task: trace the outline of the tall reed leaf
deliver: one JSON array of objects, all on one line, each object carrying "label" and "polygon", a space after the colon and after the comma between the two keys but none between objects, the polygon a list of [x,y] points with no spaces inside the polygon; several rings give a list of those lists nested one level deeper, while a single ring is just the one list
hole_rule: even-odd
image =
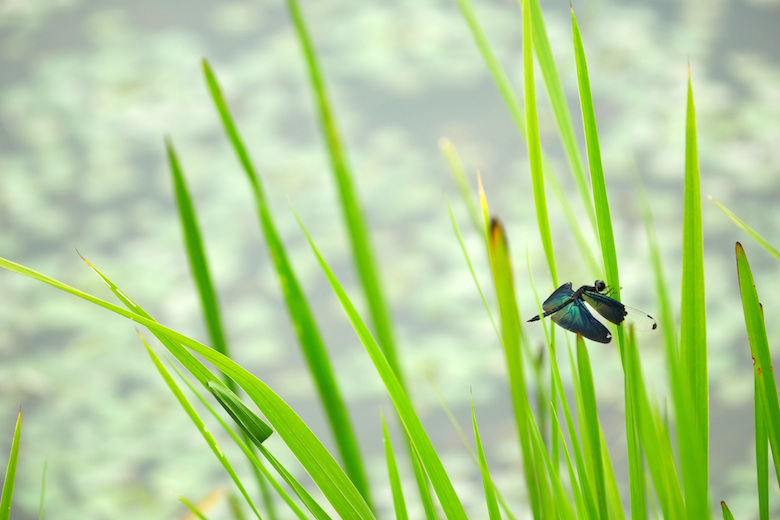
[{"label": "tall reed leaf", "polygon": [[398,357],[389,310],[382,290],[365,218],[361,210],[347,160],[330,106],[324,80],[318,63],[316,54],[306,27],[304,17],[297,0],[287,0],[287,4],[305,59],[333,171],[337,184],[342,208],[352,247],[355,264],[362,283],[378,342],[402,384],[404,384],[404,377]]},{"label": "tall reed leaf", "polygon": [[763,314],[758,298],[751,271],[742,245],[737,241],[736,246],[736,256],[740,290],[747,332],[751,353],[755,366],[756,382],[760,390],[760,398],[763,405],[764,419],[769,439],[774,464],[778,482],[780,485],[780,403],[778,396],[771,357],[768,344]]},{"label": "tall reed leaf", "polygon": [[[512,273],[507,241],[503,227],[498,219],[493,218],[490,223],[487,247],[500,313],[502,338],[509,380],[509,386],[517,428],[529,496],[535,519],[545,518],[551,503],[549,489],[543,484],[544,468],[542,461],[536,458],[530,436],[531,424],[534,420],[529,403],[521,352],[521,339],[522,333],[514,290]],[[487,207],[483,191],[482,202],[485,212]]]},{"label": "tall reed leaf", "polygon": [[691,79],[689,73],[686,125],[685,185],[683,220],[682,296],[681,300],[680,373],[682,389],[687,395],[685,409],[677,411],[681,448],[681,458],[688,515],[698,518],[709,518],[708,480],[709,414],[705,300],[700,182],[694,100]]},{"label": "tall reed leaf", "polygon": [[472,419],[474,434],[479,461],[488,513],[490,520],[501,520],[501,515],[496,497],[496,493],[490,475],[477,424],[472,396],[471,408],[472,414]]},{"label": "tall reed leaf", "polygon": [[306,298],[290,263],[276,228],[258,177],[233,121],[216,78],[205,59],[203,66],[206,81],[229,138],[249,179],[255,197],[258,215],[269,249],[270,255],[275,265],[288,310],[295,325],[295,329],[322,402],[340,453],[348,473],[365,498],[369,501],[369,488],[355,434],[333,372],[328,355]]},{"label": "tall reed leaf", "polygon": [[466,518],[465,511],[437,454],[409,398],[385,356],[332,271],[321,255],[308,232],[299,219],[301,227],[322,269],[373,363],[383,382],[413,446],[418,453],[447,518],[453,519]]},{"label": "tall reed leaf", "polygon": [[17,420],[15,428],[4,482],[0,499],[0,520],[8,520],[10,516],[12,499],[14,488],[20,440],[21,436],[21,409],[17,416]]},{"label": "tall reed leaf", "polygon": [[[169,138],[165,143],[174,185],[174,189],[185,241],[185,245],[193,275],[200,297],[206,324],[214,348],[219,352],[229,356],[227,344],[224,336],[216,293],[213,286],[206,256],[194,208],[173,144]],[[235,392],[234,383],[228,379],[225,383]]]},{"label": "tall reed leaf", "polygon": [[524,77],[523,86],[525,105],[525,124],[530,167],[538,227],[554,287],[558,287],[558,279],[544,189],[544,180],[536,101],[534,71],[533,34],[533,19],[531,15],[530,0],[522,0],[523,16],[523,65]]},{"label": "tall reed leaf", "polygon": [[391,439],[384,416],[381,417],[383,437],[388,474],[392,493],[396,520],[408,520],[408,516],[407,512],[401,483],[401,479],[399,474]]}]

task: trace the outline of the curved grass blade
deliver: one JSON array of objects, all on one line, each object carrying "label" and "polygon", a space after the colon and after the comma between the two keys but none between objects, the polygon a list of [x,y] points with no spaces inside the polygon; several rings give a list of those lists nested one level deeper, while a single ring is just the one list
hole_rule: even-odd
[{"label": "curved grass blade", "polygon": [[740,290],[748,338],[752,355],[763,407],[764,419],[771,447],[771,451],[778,481],[780,484],[780,403],[778,396],[771,357],[767,340],[764,320],[751,271],[742,245],[737,241],[736,246],[736,256]]},{"label": "curved grass blade", "polygon": [[274,430],[287,445],[309,474],[339,515],[345,518],[374,519],[373,513],[357,489],[320,441],[294,411],[282,399],[260,380],[230,359],[203,344],[160,324],[149,318],[105,301],[24,266],[0,257],[0,267],[34,279],[90,302],[148,328],[169,338],[174,344],[179,343],[201,356],[232,378],[256,404]]},{"label": "curved grass blade", "polygon": [[399,475],[391,439],[384,416],[383,414],[381,418],[383,433],[383,438],[386,460],[396,519],[399,520],[408,520],[408,516],[404,499],[400,476]]},{"label": "curved grass blade", "polygon": [[483,228],[478,207],[473,195],[467,178],[452,142],[446,138],[440,138],[439,143],[440,149],[448,164],[451,172],[465,204],[470,218],[477,232],[482,232]]},{"label": "curved grass blade", "polygon": [[758,243],[777,259],[780,260],[780,252],[775,248],[757,232],[751,227],[711,196],[707,197],[732,220],[736,225],[742,229]]},{"label": "curved grass blade", "polygon": [[233,469],[231,464],[207,427],[182,392],[160,360],[140,333],[139,335],[150,357],[161,376],[181,406],[190,418],[197,428],[210,448],[232,480],[258,519],[262,518],[261,517],[240,479]]},{"label": "curved grass blade", "polygon": [[207,387],[223,408],[234,420],[252,441],[256,446],[261,444],[274,432],[262,421],[241,401],[239,397],[228,388],[219,383],[211,381],[207,383]]},{"label": "curved grass blade", "polygon": [[472,395],[471,403],[472,419],[475,441],[479,458],[479,462],[482,478],[488,512],[490,520],[500,520],[501,516],[493,483],[489,471],[478,429]]},{"label": "curved grass blade", "polygon": [[208,520],[208,518],[200,511],[196,505],[191,503],[189,500],[184,497],[180,497],[180,501],[186,506],[191,513],[195,517],[201,520]]},{"label": "curved grass blade", "polygon": [[760,385],[760,375],[756,366],[754,364],[754,411],[756,463],[757,487],[759,507],[759,520],[769,520],[769,501],[768,476],[769,470],[768,466],[769,456],[768,450],[769,442],[765,417],[766,405]]},{"label": "curved grass blade", "polygon": [[[299,519],[306,520],[306,516],[303,512],[293,501],[287,493],[276,481],[265,466],[261,463],[256,454],[245,441],[246,435],[242,440],[236,433],[215,410],[205,398],[201,395],[190,381],[174,366],[176,371],[180,378],[196,396],[229,435],[256,469],[262,474]],[[270,453],[262,444],[257,446],[262,454],[267,459],[316,518],[320,520],[329,520],[328,516],[309,494]]]},{"label": "curved grass blade", "polygon": [[18,414],[11,447],[10,453],[0,500],[0,520],[8,520],[10,517],[12,498],[14,489],[16,469],[17,467],[19,447],[21,435],[21,409]]},{"label": "curved grass blade", "polygon": [[301,228],[332,288],[376,368],[387,390],[413,446],[418,453],[447,518],[456,519],[466,519],[465,511],[437,454],[420,420],[400,382],[386,358],[328,265],[320,254],[304,225],[296,214]]},{"label": "curved grass blade", "polygon": [[347,160],[330,106],[323,77],[305,23],[304,17],[297,0],[287,0],[287,4],[299,42],[302,48],[313,92],[339,193],[344,217],[351,243],[355,263],[363,288],[378,342],[390,364],[403,385],[405,380],[401,365],[398,359],[391,318],[381,286],[377,268],[377,264],[369,236],[367,223],[361,210]]},{"label": "curved grass blade", "polygon": [[[206,324],[213,346],[218,352],[229,356],[228,347],[224,335],[216,293],[212,283],[207,260],[193,204],[171,140],[167,137],[165,143],[181,222],[189,261],[200,298]],[[226,378],[225,384],[235,393],[234,383]]]},{"label": "curved grass blade", "polygon": [[677,417],[680,422],[680,450],[686,501],[689,516],[699,518],[707,518],[710,514],[708,493],[709,413],[705,298],[701,209],[700,178],[698,159],[695,111],[691,80],[689,71],[687,90],[685,186],[683,224],[683,255],[682,290],[680,322],[680,376],[683,393],[687,392],[689,404],[683,417],[678,413]]},{"label": "curved grass blade", "polygon": [[[455,233],[473,279],[497,336],[500,338],[500,334],[491,310],[480,284],[464,242],[458,225],[448,199],[446,201],[451,222]],[[482,226],[478,226],[477,231],[479,232]]]},{"label": "curved grass blade", "polygon": [[255,197],[259,219],[285,296],[285,300],[308,365],[330,424],[338,448],[349,475],[366,500],[370,501],[369,487],[352,424],[334,375],[326,349],[320,335],[310,308],[291,265],[277,231],[260,182],[234,123],[217,81],[207,62],[203,60],[203,68],[206,81],[229,138],[249,179]]}]

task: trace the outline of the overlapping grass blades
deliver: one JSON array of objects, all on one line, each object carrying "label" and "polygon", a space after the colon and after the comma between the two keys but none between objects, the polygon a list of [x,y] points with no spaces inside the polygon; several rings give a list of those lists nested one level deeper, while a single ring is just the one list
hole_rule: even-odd
[{"label": "overlapping grass blades", "polygon": [[328,355],[306,298],[289,261],[284,247],[278,234],[259,179],[255,171],[248,153],[242,142],[216,78],[205,59],[203,66],[206,81],[229,138],[249,179],[255,198],[259,220],[278,274],[288,310],[295,325],[295,330],[327,416],[342,459],[351,478],[365,498],[369,501],[369,488],[355,434],[333,372]]},{"label": "overlapping grass blades", "polygon": [[446,516],[450,519],[466,519],[465,511],[439,458],[415,410],[400,381],[373,337],[328,265],[320,254],[308,232],[301,221],[301,226],[314,253],[332,288],[376,368],[394,405],[412,445],[419,456]]},{"label": "overlapping grass blades", "polygon": [[301,44],[319,116],[323,134],[340,196],[340,201],[349,235],[355,263],[366,298],[378,343],[403,386],[405,378],[398,357],[390,315],[377,272],[377,264],[369,236],[366,222],[361,210],[344,150],[330,105],[323,76],[319,67],[316,54],[307,30],[303,14],[297,0],[287,0],[287,4],[300,45]]}]

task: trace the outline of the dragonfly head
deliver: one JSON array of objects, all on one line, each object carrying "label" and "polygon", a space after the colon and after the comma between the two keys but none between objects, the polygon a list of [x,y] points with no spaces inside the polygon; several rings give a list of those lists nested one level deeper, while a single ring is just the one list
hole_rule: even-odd
[{"label": "dragonfly head", "polygon": [[597,292],[602,292],[606,289],[606,285],[604,281],[600,280],[595,280],[594,285],[594,286]]}]

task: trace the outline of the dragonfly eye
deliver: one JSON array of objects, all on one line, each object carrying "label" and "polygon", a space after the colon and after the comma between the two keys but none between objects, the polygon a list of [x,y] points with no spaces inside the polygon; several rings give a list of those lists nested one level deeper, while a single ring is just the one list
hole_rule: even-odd
[{"label": "dragonfly eye", "polygon": [[605,282],[601,280],[597,280],[594,282],[594,286],[597,292],[601,292],[605,290],[606,286]]}]

